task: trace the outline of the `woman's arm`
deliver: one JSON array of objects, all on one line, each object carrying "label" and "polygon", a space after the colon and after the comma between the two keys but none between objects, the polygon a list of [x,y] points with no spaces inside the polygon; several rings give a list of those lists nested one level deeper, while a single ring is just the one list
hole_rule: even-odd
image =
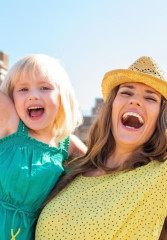
[{"label": "woman's arm", "polygon": [[69,157],[70,159],[73,158],[79,157],[85,154],[87,150],[87,148],[85,144],[76,136],[74,135],[70,135],[70,140],[69,149],[68,153],[69,151]]},{"label": "woman's arm", "polygon": [[15,109],[14,103],[12,101],[9,97],[0,91],[0,138],[2,138],[10,134],[14,133],[17,129],[19,121],[19,118]]}]

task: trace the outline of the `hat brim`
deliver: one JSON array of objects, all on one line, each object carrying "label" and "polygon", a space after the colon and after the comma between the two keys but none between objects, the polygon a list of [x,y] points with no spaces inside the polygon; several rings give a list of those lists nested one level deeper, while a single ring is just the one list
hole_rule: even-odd
[{"label": "hat brim", "polygon": [[104,76],[102,83],[102,93],[104,101],[108,98],[114,88],[119,85],[124,83],[137,82],[145,84],[153,88],[167,99],[167,82],[154,76],[139,72],[126,69],[118,69],[106,73]]}]

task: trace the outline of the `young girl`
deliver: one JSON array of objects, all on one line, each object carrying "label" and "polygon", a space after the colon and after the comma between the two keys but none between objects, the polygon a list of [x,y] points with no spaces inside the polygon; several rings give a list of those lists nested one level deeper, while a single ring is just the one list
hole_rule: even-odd
[{"label": "young girl", "polygon": [[70,135],[81,122],[82,119],[67,75],[64,69],[57,60],[45,55],[36,54],[24,58],[19,61],[11,68],[1,86],[0,99],[0,164],[1,168],[0,177],[0,217],[1,221],[0,228],[0,240],[32,240],[34,235],[34,224],[39,208],[48,195],[62,173],[63,172],[62,161],[68,159],[69,156],[76,156],[84,154],[86,150],[85,146],[75,135]]}]

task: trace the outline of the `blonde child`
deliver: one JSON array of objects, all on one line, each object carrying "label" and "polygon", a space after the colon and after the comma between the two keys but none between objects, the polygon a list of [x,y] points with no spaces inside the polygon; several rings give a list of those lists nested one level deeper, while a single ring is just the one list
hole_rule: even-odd
[{"label": "blonde child", "polygon": [[1,86],[0,97],[0,164],[1,168],[0,177],[0,217],[1,221],[0,228],[0,236],[1,240],[32,240],[34,237],[34,226],[39,208],[48,195],[59,178],[63,171],[62,162],[72,156],[78,156],[86,153],[86,147],[77,137],[71,134],[82,120],[74,94],[67,75],[64,69],[56,59],[45,55],[37,54],[25,57],[19,61],[11,68]]}]

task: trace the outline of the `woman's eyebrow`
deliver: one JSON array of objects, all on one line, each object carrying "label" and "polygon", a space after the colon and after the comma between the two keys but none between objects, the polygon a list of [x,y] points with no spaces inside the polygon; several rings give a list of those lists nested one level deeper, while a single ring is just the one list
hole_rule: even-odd
[{"label": "woman's eyebrow", "polygon": [[131,89],[132,89],[136,88],[132,85],[124,85],[120,87],[123,88],[125,87]]},{"label": "woman's eyebrow", "polygon": [[146,89],[148,90],[145,90],[146,93],[155,94],[157,95],[158,94],[154,91],[150,90]]},{"label": "woman's eyebrow", "polygon": [[[130,89],[134,89],[136,88],[132,85],[124,85],[120,87],[123,88],[125,87]],[[151,90],[147,89],[144,91],[147,93],[153,94],[157,94],[156,91]]]}]

